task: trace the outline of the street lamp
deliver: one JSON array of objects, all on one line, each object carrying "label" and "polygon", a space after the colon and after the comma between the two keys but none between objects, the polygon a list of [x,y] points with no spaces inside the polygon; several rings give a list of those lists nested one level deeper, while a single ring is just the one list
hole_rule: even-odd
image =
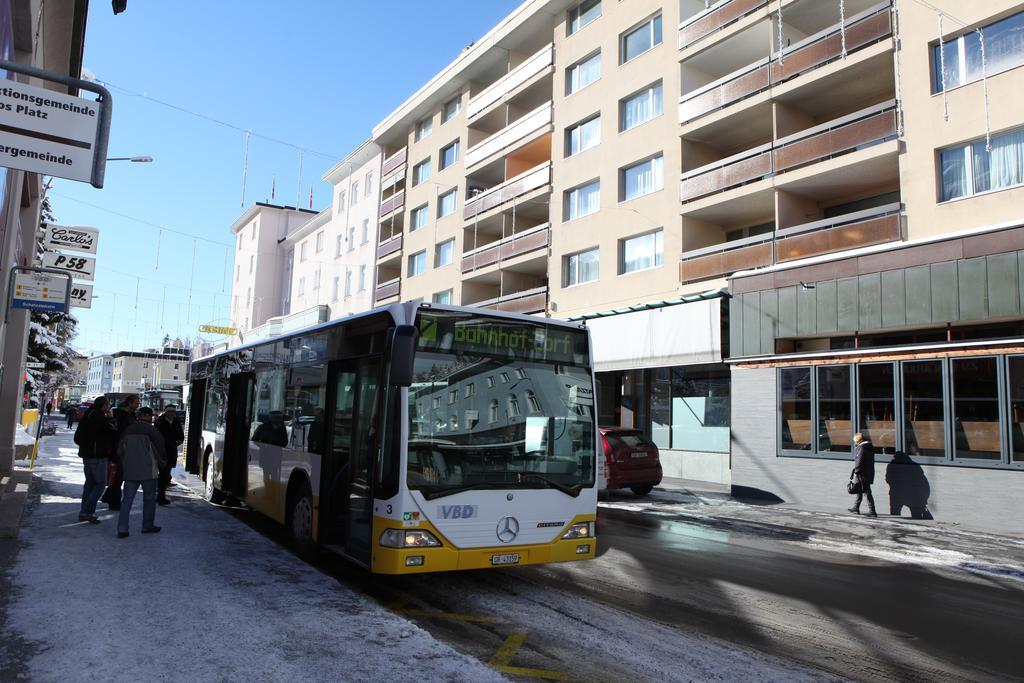
[{"label": "street lamp", "polygon": [[148,163],[153,162],[153,157],[146,155],[144,156],[120,157],[107,158],[106,161],[127,161],[135,163]]}]

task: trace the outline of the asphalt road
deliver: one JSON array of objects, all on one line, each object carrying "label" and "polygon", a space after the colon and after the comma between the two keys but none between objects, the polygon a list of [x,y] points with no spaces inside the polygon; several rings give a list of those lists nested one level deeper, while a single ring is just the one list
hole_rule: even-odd
[{"label": "asphalt road", "polygon": [[[1024,679],[1024,657],[1015,646],[1024,620],[1024,583],[1017,579],[979,576],[813,549],[801,543],[807,534],[791,527],[749,522],[732,526],[713,516],[651,514],[601,507],[598,521],[599,555],[594,561],[567,564],[409,577],[373,577],[330,555],[315,562],[321,570],[405,615],[441,639],[516,678],[559,680],[826,680],[839,678],[865,681],[1014,680]],[[231,512],[279,541],[283,531],[249,511]]]}]

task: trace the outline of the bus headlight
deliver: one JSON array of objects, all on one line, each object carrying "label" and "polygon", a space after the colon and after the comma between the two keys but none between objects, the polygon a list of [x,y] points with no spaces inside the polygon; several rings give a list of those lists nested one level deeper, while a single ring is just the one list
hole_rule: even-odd
[{"label": "bus headlight", "polygon": [[382,534],[379,541],[381,546],[392,548],[405,548],[414,547],[418,548],[427,547],[437,547],[441,546],[440,541],[430,532],[423,530],[413,530],[387,529]]},{"label": "bus headlight", "polygon": [[564,533],[562,539],[567,540],[589,538],[593,536],[593,522],[585,522],[571,525],[568,530]]}]

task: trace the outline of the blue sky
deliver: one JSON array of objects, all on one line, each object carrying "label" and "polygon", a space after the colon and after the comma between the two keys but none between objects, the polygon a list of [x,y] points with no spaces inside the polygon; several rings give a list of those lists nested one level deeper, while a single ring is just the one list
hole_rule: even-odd
[{"label": "blue sky", "polygon": [[304,148],[301,183],[297,148],[251,137],[244,205],[270,200],[272,178],[277,180],[275,203],[308,206],[311,186],[317,211],[330,202],[330,188],[319,180],[326,170],[369,137],[372,127],[517,5],[519,0],[402,0],[386,5],[362,1],[180,0],[173,2],[129,0],[127,12],[114,17],[107,2],[90,3],[84,65],[97,79],[113,87],[113,123],[108,157],[151,155],[154,163],[109,162],[104,189],[57,179],[49,193],[58,224],[95,226],[101,229],[93,308],[74,310],[80,319],[77,348],[95,351],[137,350],[158,344],[163,335],[195,337],[198,324],[226,318],[228,307],[233,250],[229,227],[241,212],[244,133],[159,104],[154,99]]}]

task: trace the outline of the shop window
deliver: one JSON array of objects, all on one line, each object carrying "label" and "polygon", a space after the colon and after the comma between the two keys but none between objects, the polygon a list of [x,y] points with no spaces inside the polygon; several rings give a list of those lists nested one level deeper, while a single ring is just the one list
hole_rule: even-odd
[{"label": "shop window", "polygon": [[1010,445],[1010,456],[1011,462],[1024,464],[1024,356],[1007,358],[1009,374],[1009,410],[1008,415],[1010,423],[1010,432],[1011,436]]},{"label": "shop window", "polygon": [[995,357],[957,358],[951,360],[953,403],[954,448],[955,457],[959,459],[976,459],[997,461],[1001,459],[1000,415],[997,361]]},{"label": "shop window", "polygon": [[658,369],[651,372],[650,402],[651,439],[661,448],[706,452],[729,452],[730,380],[728,369],[718,366],[678,366]]},{"label": "shop window", "polygon": [[811,367],[797,367],[795,368],[782,368],[779,372],[780,398],[780,446],[782,451],[810,451],[812,447],[811,432]]},{"label": "shop window", "polygon": [[859,365],[857,369],[858,377],[858,390],[859,430],[871,441],[878,454],[893,455],[896,449],[895,386],[894,364],[890,363]]},{"label": "shop window", "polygon": [[851,382],[850,365],[818,367],[817,372],[818,410],[818,452],[837,452],[850,453],[853,433],[852,425]]},{"label": "shop window", "polygon": [[904,451],[913,456],[945,458],[945,418],[943,388],[942,360],[926,360],[902,362],[903,405],[904,415]]}]

